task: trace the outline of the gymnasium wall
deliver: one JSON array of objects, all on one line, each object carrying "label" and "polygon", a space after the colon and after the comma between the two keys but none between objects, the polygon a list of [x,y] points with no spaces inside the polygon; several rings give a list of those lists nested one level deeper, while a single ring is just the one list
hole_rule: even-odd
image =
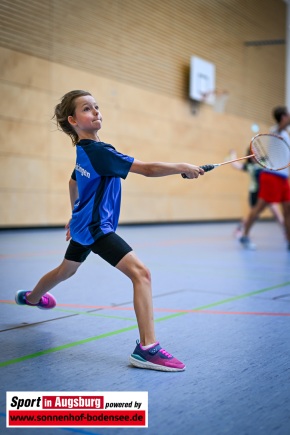
[{"label": "gymnasium wall", "polygon": [[[269,41],[285,39],[286,4],[281,0],[147,0],[42,0],[0,0],[2,23],[0,30],[0,125],[1,193],[0,227],[13,227],[63,225],[70,217],[68,182],[75,163],[75,152],[68,137],[58,131],[51,119],[54,107],[65,92],[74,89],[87,89],[96,97],[104,117],[101,140],[112,143],[119,151],[146,161],[186,161],[199,164],[223,161],[232,147],[242,156],[252,136],[251,125],[256,122],[265,133],[273,123],[271,112],[274,106],[284,104],[285,84],[285,44],[248,45],[252,41]],[[123,184],[123,198],[121,223],[236,219],[247,212],[248,176],[228,166],[215,170],[196,180],[184,180],[179,176],[151,179],[131,174]],[[201,105],[194,114],[189,97],[189,67],[192,54],[216,64],[216,88],[230,92],[224,113],[216,113],[211,106]]]}]

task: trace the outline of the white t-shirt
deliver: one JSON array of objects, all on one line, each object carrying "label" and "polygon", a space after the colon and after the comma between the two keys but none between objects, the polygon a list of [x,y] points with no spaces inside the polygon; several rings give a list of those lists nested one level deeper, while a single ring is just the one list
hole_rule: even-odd
[{"label": "white t-shirt", "polygon": [[[270,129],[270,133],[275,134],[283,138],[290,147],[290,137],[288,133],[285,129],[281,130],[280,131],[277,125]],[[289,168],[290,167],[277,171],[273,171],[265,169],[265,172],[274,173],[279,176],[281,176],[285,178],[289,178],[290,173]]]}]

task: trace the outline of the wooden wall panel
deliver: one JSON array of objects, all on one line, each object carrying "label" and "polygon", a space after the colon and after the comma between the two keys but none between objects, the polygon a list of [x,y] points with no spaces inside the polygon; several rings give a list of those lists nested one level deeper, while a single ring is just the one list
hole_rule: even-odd
[{"label": "wooden wall panel", "polygon": [[[1,227],[6,228],[40,226],[46,226],[55,225],[56,221],[49,220],[48,196],[42,191],[37,192],[32,190],[20,191],[16,189],[3,190],[1,187],[1,202],[6,205],[1,208]],[[63,218],[61,222],[65,222]]]},{"label": "wooden wall panel", "polygon": [[230,113],[249,118],[254,117],[259,121],[270,122],[269,108],[278,101],[283,102],[285,79],[285,45],[263,45],[256,47],[247,47],[244,42],[285,39],[286,15],[286,4],[276,0],[182,0],[144,1],[138,0],[89,0],[80,3],[79,0],[29,0],[29,2],[22,0],[0,0],[0,10],[3,21],[0,33],[0,45],[11,49],[107,77],[159,93],[171,96],[186,98],[188,94],[189,60],[192,55],[200,56],[216,64],[217,72],[217,87],[230,91],[231,97],[227,109]]},{"label": "wooden wall panel", "polygon": [[[75,151],[67,137],[57,130],[51,119],[54,107],[64,93],[72,89],[81,88],[91,91],[99,102],[104,118],[101,139],[112,143],[122,152],[144,160],[188,161],[198,164],[220,161],[227,157],[230,148],[235,148],[242,156],[252,135],[251,123],[258,123],[262,131],[267,131],[272,123],[271,108],[284,102],[285,82],[285,45],[245,46],[246,41],[285,39],[286,4],[281,0],[182,0],[144,1],[138,0],[89,0],[82,2],[75,0],[14,0],[0,0],[0,9],[2,20],[0,32],[0,141],[0,156],[5,176],[0,183],[0,194],[7,207],[0,211],[0,226],[51,225],[65,224],[69,215],[68,181],[74,165]],[[229,167],[218,169],[190,183],[179,176],[153,180],[131,174],[123,184],[124,197],[121,222],[144,222],[238,218],[247,211],[247,176]],[[210,106],[204,105],[194,115],[188,98],[189,64],[192,54],[216,63],[218,89],[228,89],[230,96],[224,113],[215,113]]]}]

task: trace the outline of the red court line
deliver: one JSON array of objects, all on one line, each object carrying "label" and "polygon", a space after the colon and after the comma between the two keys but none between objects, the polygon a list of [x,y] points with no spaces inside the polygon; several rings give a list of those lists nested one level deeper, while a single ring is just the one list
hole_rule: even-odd
[{"label": "red court line", "polygon": [[190,310],[195,313],[212,314],[239,315],[248,315],[267,316],[286,316],[286,317],[290,316],[290,313],[285,313],[265,312],[249,312],[229,311],[209,310]]},{"label": "red court line", "polygon": [[[208,314],[231,315],[245,315],[268,316],[273,316],[290,317],[290,313],[263,312],[252,312],[232,311],[210,310],[198,310],[190,309],[184,310],[180,309],[160,308],[154,308],[154,312],[163,312],[186,313],[191,313]],[[96,309],[110,310],[121,311],[134,311],[134,307],[123,307],[101,306],[97,305],[97,306],[92,305],[70,304],[57,304],[57,307],[77,308]],[[15,304],[15,302],[10,300],[0,300],[0,303],[9,304]]]},{"label": "red court line", "polygon": [[[135,243],[135,248],[134,249],[138,248],[142,248],[158,246],[162,247],[180,245],[185,245],[189,244],[196,243],[197,240],[202,241],[209,239],[203,236],[199,236],[201,237],[175,239],[169,240],[162,240],[158,242],[143,242]],[[62,254],[66,251],[65,250],[48,250],[42,251],[24,252],[20,252],[8,254],[0,254],[0,260],[5,259],[11,259],[35,257],[40,257],[50,255],[58,254]],[[210,240],[220,240],[220,237],[211,237]]]}]

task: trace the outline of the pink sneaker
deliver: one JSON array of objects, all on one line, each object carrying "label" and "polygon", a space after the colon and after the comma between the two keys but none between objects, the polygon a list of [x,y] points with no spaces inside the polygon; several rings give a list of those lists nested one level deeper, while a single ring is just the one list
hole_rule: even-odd
[{"label": "pink sneaker", "polygon": [[41,309],[51,309],[55,307],[56,305],[56,301],[52,294],[48,293],[48,292],[42,296],[40,300],[37,304],[33,304],[27,301],[26,297],[27,297],[31,292],[24,290],[21,290],[17,291],[15,296],[15,300],[18,305],[23,305],[36,306]]},{"label": "pink sneaker", "polygon": [[234,232],[234,236],[236,239],[240,239],[242,237],[243,233],[244,227],[242,223],[239,223]]},{"label": "pink sneaker", "polygon": [[131,355],[129,360],[132,365],[141,368],[156,370],[165,371],[181,371],[185,370],[186,366],[182,362],[175,358],[169,353],[165,349],[161,348],[160,344],[158,342],[148,349],[143,349],[138,339],[137,341],[137,345],[134,351]]}]

